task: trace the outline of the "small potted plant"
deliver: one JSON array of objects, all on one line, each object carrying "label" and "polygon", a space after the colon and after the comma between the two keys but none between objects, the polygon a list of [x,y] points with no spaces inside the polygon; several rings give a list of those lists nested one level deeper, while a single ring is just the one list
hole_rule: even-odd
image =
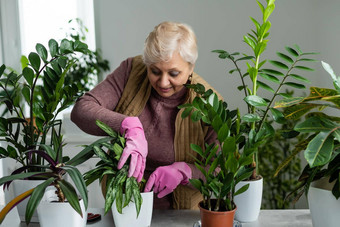
[{"label": "small potted plant", "polygon": [[145,180],[143,179],[139,184],[135,177],[127,177],[129,165],[125,164],[121,169],[117,169],[118,162],[125,146],[125,138],[101,121],[97,120],[96,123],[108,136],[100,139],[89,145],[74,158],[86,160],[86,157],[94,154],[101,160],[96,164],[95,168],[85,173],[84,177],[87,186],[89,185],[98,179],[102,185],[102,189],[105,199],[105,215],[111,208],[116,227],[135,226],[150,226],[151,222],[153,206],[153,192],[143,192]]},{"label": "small potted plant", "polygon": [[[6,158],[11,159],[20,164],[20,167],[13,172],[14,188],[14,192],[20,191],[15,197],[24,192],[37,186],[42,181],[32,181],[35,180],[47,180],[35,174],[26,177],[22,177],[18,174],[33,172],[43,172],[48,169],[46,166],[48,162],[41,154],[41,152],[48,153],[45,145],[56,146],[53,138],[59,138],[62,121],[57,118],[58,114],[71,105],[80,94],[77,86],[73,83],[69,84],[65,84],[65,75],[76,59],[70,61],[67,56],[77,53],[86,53],[88,49],[86,44],[79,41],[72,41],[64,39],[59,43],[53,39],[48,42],[49,52],[41,43],[36,45],[36,52],[31,52],[27,57],[22,57],[23,69],[20,74],[12,71],[8,73],[5,64],[0,67],[0,105],[6,106],[8,113],[4,116],[0,117],[0,139],[3,143],[0,149],[1,158]],[[25,205],[18,208],[20,217],[24,217],[25,209]],[[18,182],[24,183],[18,189],[14,184]],[[56,160],[55,154],[48,154]],[[22,181],[18,179],[24,178],[30,179]],[[58,164],[61,158],[58,157]],[[18,206],[25,204],[25,201]]]},{"label": "small potted plant", "polygon": [[206,91],[203,85],[199,84],[187,85],[187,87],[195,90],[198,95],[192,103],[184,104],[178,107],[185,109],[182,114],[183,118],[190,116],[193,121],[201,120],[206,124],[211,126],[217,134],[218,143],[208,144],[202,147],[191,143],[191,148],[198,154],[195,158],[195,165],[202,173],[205,179],[189,179],[190,183],[202,193],[203,197],[203,201],[199,203],[202,226],[227,227],[233,226],[234,214],[237,208],[234,202],[234,196],[242,193],[248,189],[249,185],[247,184],[236,190],[236,185],[241,181],[248,178],[252,175],[253,168],[244,168],[252,163],[253,149],[245,148],[243,152],[239,151],[245,144],[245,138],[243,134],[239,110],[229,111],[227,108],[227,103],[219,100],[217,94],[210,90]]},{"label": "small potted plant", "polygon": [[[88,203],[87,189],[82,175],[75,166],[69,164],[70,160],[68,157],[62,155],[62,135],[53,129],[52,132],[53,145],[40,144],[40,150],[31,149],[25,152],[25,155],[30,156],[36,155],[36,157],[43,159],[47,164],[43,165],[29,164],[14,171],[12,175],[7,176],[0,178],[0,184],[7,188],[12,181],[20,179],[28,179],[31,177],[39,177],[41,180],[37,186],[21,194],[16,197],[4,207],[0,213],[0,224],[10,210],[25,199],[29,197],[26,208],[25,216],[26,224],[29,225],[34,212],[38,207],[38,214],[40,226],[56,226],[69,225],[82,227],[86,225],[87,217],[86,211]],[[40,171],[36,170],[23,173],[22,170],[24,168],[28,170],[37,168],[38,166]],[[70,177],[75,187],[64,178],[66,174]],[[53,194],[45,193],[46,190]]]},{"label": "small potted plant", "polygon": [[[337,77],[329,64],[322,62],[322,66],[331,76],[333,81],[334,89],[315,87],[310,87],[310,94],[306,97],[298,97],[277,102],[275,107],[284,109],[285,117],[289,119],[299,119],[305,116],[305,120],[294,126],[295,135],[301,133],[310,135],[308,139],[297,145],[290,156],[276,170],[276,174],[291,161],[293,157],[297,155],[304,150],[304,156],[307,164],[299,179],[299,183],[296,188],[300,196],[305,192],[308,196],[308,201],[312,216],[313,226],[337,226],[340,220],[338,214],[340,210],[340,205],[339,201],[340,193],[340,189],[339,185],[340,179],[340,120],[339,116],[340,106],[340,77]],[[334,111],[327,112],[330,109]],[[315,196],[323,196],[317,198]]]},{"label": "small potted plant", "polygon": [[[242,222],[251,222],[257,220],[260,211],[262,196],[263,179],[258,171],[258,157],[261,152],[259,148],[275,135],[274,123],[283,123],[284,119],[283,114],[278,110],[273,108],[276,98],[280,97],[284,99],[290,97],[289,93],[282,92],[282,88],[286,86],[304,90],[305,86],[301,82],[308,82],[307,79],[299,75],[301,70],[310,71],[313,69],[302,65],[305,61],[306,63],[314,60],[305,56],[315,53],[306,53],[302,52],[299,46],[291,47],[286,47],[287,53],[277,52],[281,60],[272,60],[260,59],[267,47],[269,32],[271,25],[269,18],[275,8],[274,0],[266,0],[267,5],[263,5],[260,1],[257,1],[262,13],[262,20],[258,21],[251,17],[251,19],[255,27],[251,32],[244,36],[243,40],[251,49],[252,54],[242,54],[241,57],[239,52],[230,53],[224,50],[214,50],[213,52],[218,53],[218,57],[224,60],[231,61],[235,68],[229,71],[230,74],[236,73],[241,78],[241,85],[237,88],[244,93],[244,100],[247,106],[247,113],[242,115],[241,119],[244,123],[244,130],[247,135],[244,147],[250,149],[254,150],[253,160],[249,167],[254,169],[253,174],[244,182],[240,182],[237,188],[245,184],[250,184],[248,191],[234,198],[238,208],[236,215],[236,219]],[[265,90],[273,93],[268,97],[264,98],[260,96],[259,92]],[[276,68],[272,69],[265,66],[266,61],[270,63]],[[266,83],[268,82],[278,84],[274,88]],[[241,67],[241,63],[245,63],[245,68]]]}]

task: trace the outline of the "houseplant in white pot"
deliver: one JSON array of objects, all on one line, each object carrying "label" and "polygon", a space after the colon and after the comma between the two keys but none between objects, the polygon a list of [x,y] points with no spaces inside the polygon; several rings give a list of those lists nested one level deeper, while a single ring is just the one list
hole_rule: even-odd
[{"label": "houseplant in white pot", "polygon": [[[31,52],[27,57],[22,57],[23,69],[21,73],[10,72],[8,73],[5,65],[0,66],[0,104],[6,106],[7,113],[0,118],[0,141],[4,142],[0,150],[1,158],[7,158],[15,161],[21,165],[13,174],[46,171],[43,165],[47,163],[44,159],[36,153],[26,152],[30,150],[44,150],[42,145],[54,143],[48,140],[51,135],[52,128],[58,128],[55,132],[60,132],[61,121],[57,117],[59,113],[73,103],[80,93],[75,83],[65,84],[65,75],[74,62],[74,60],[68,60],[67,56],[79,52],[86,53],[88,49],[86,44],[79,41],[74,42],[64,39],[59,43],[52,38],[48,43],[49,52],[42,44],[36,44],[36,52]],[[30,181],[24,181],[24,183],[32,182],[35,180],[44,180],[37,176],[33,175],[29,177]],[[22,209],[19,209],[19,215],[24,217],[25,207],[23,204]],[[26,190],[30,189],[42,182],[38,182]]]},{"label": "houseplant in white pot", "polygon": [[[220,59],[225,59],[231,62],[236,67],[228,72],[231,74],[236,73],[240,77],[242,84],[237,88],[244,93],[244,100],[247,105],[248,112],[241,117],[245,123],[247,136],[245,148],[254,150],[253,162],[248,166],[254,169],[252,176],[246,182],[242,182],[236,187],[242,187],[242,184],[250,184],[249,189],[241,195],[235,197],[235,202],[238,207],[236,214],[236,219],[242,222],[251,222],[257,220],[260,210],[261,204],[263,179],[258,171],[258,156],[260,153],[259,147],[275,134],[273,123],[282,123],[284,120],[283,114],[278,110],[273,108],[274,101],[277,97],[288,98],[289,94],[281,91],[284,86],[287,86],[300,89],[306,87],[302,84],[296,82],[307,82],[308,80],[298,74],[298,70],[313,70],[310,68],[300,64],[314,60],[304,56],[312,53],[303,53],[297,45],[294,48],[286,46],[287,53],[276,52],[282,61],[273,60],[267,61],[277,68],[276,70],[265,67],[267,60],[262,60],[261,57],[267,46],[269,31],[271,27],[271,23],[268,19],[275,7],[274,0],[266,0],[267,5],[265,6],[258,1],[257,2],[262,13],[262,21],[259,22],[253,18],[251,19],[255,26],[254,30],[246,35],[243,40],[251,49],[252,54],[243,54],[241,57],[239,52],[231,53],[224,50],[214,50],[213,52],[218,53]],[[273,94],[268,99],[266,94],[260,96],[259,91],[267,90]],[[242,63],[245,63],[246,71],[247,72],[243,73]],[[274,88],[265,81],[277,84]]]},{"label": "houseplant in white pot", "polygon": [[104,123],[98,120],[95,122],[102,130],[108,134],[108,137],[101,138],[92,144],[87,146],[84,151],[79,153],[77,157],[85,157],[94,153],[100,160],[96,165],[95,168],[85,173],[84,177],[87,186],[88,185],[99,179],[102,185],[102,189],[105,199],[105,215],[111,208],[116,227],[135,226],[150,226],[151,222],[153,207],[153,192],[144,192],[142,193],[145,181],[143,179],[139,184],[136,179],[137,178],[127,176],[129,167],[127,163],[120,169],[117,168],[118,163],[125,145],[125,138],[117,133]]},{"label": "houseplant in white pot", "polygon": [[[322,62],[322,66],[331,76],[333,81],[334,89],[315,87],[310,87],[310,94],[306,97],[299,97],[280,101],[276,104],[276,108],[284,108],[285,117],[291,119],[298,119],[305,116],[304,121],[294,126],[294,130],[300,133],[311,134],[307,140],[295,147],[291,157],[287,158],[276,171],[277,174],[295,155],[304,150],[304,156],[308,164],[306,166],[299,179],[300,181],[295,190],[299,190],[301,195],[305,192],[308,196],[308,201],[312,216],[313,226],[338,226],[340,221],[339,215],[340,207],[340,189],[339,185],[340,179],[340,120],[339,116],[340,106],[340,77],[336,76],[329,64]],[[327,112],[330,108],[333,111]],[[317,198],[316,196],[323,196]]]},{"label": "houseplant in white pot", "polygon": [[228,104],[218,99],[218,95],[211,90],[205,91],[204,85],[199,84],[185,85],[194,90],[199,95],[190,103],[178,106],[185,109],[182,114],[182,118],[190,116],[193,121],[201,120],[206,124],[211,126],[217,134],[218,143],[206,144],[205,148],[191,143],[191,148],[198,154],[195,158],[195,165],[202,173],[205,179],[189,179],[190,183],[202,193],[203,197],[203,201],[199,203],[202,227],[229,227],[233,226],[234,214],[237,208],[234,202],[234,196],[242,193],[248,189],[249,185],[247,184],[237,190],[235,187],[239,181],[249,178],[252,174],[253,168],[244,168],[252,163],[253,149],[249,149],[245,148],[242,153],[240,150],[244,145],[245,138],[243,132],[240,116],[238,110],[230,111],[226,108]]}]

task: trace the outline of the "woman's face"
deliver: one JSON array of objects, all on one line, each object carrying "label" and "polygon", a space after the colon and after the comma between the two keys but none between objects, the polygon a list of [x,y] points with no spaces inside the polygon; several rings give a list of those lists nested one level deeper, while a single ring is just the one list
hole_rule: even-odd
[{"label": "woman's face", "polygon": [[189,77],[192,73],[194,67],[190,64],[182,59],[182,58],[178,52],[175,52],[169,62],[161,62],[151,65],[147,67],[147,74],[150,82],[152,86],[157,92],[160,96],[165,97],[169,97],[176,93],[180,91],[184,86],[183,84],[187,83]]}]

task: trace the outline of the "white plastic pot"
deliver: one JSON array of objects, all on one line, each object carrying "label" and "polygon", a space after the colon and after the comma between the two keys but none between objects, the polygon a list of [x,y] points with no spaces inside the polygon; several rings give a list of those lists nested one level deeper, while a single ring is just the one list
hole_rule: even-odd
[{"label": "white plastic pot", "polygon": [[331,187],[325,188],[318,188],[321,186],[325,186],[328,184],[327,179],[317,182],[313,183],[309,189],[308,196],[308,203],[312,218],[312,222],[314,227],[336,227],[340,226],[340,199],[337,201],[331,191]]},{"label": "white plastic pot", "polygon": [[[31,189],[44,182],[43,180],[15,180],[12,182],[13,188],[13,192],[14,198],[23,193]],[[29,198],[27,198],[21,202],[17,205],[18,212],[19,214],[20,220],[24,222],[25,220],[25,216],[26,208]],[[35,211],[32,217],[31,222],[37,222],[39,221],[38,216],[36,211]]]},{"label": "white plastic pot", "polygon": [[116,203],[114,201],[112,208],[113,220],[114,218],[115,227],[129,227],[127,226],[136,227],[147,227],[151,226],[151,222],[153,209],[153,192],[143,192],[145,193],[141,193],[141,194],[143,201],[142,203],[140,212],[138,218],[134,202],[130,202],[128,206],[124,207],[121,214],[117,211],[116,207]]},{"label": "white plastic pot", "polygon": [[235,196],[234,201],[237,207],[237,209],[235,215],[235,219],[241,222],[253,222],[257,220],[260,212],[261,204],[262,200],[263,182],[263,178],[260,178],[262,179],[251,181],[242,181],[238,183],[235,187],[235,191],[236,191],[243,186],[247,184],[249,184],[249,186],[248,190],[243,193],[239,195]]},{"label": "white plastic pot", "polygon": [[64,227],[68,226],[77,227],[85,227],[87,220],[87,212],[85,208],[83,200],[79,200],[80,204],[83,216],[82,216],[75,211],[68,202],[60,203],[62,202],[54,202],[57,200],[56,196],[52,194],[55,190],[51,190],[46,192],[44,197],[40,203],[37,208],[38,218],[39,216],[39,222],[41,227]]}]

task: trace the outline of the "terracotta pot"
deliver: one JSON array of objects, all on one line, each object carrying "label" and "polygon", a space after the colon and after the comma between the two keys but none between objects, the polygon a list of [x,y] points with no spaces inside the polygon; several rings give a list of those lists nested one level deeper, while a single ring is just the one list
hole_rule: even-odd
[{"label": "terracotta pot", "polygon": [[235,215],[236,207],[234,210],[230,211],[210,211],[202,207],[201,205],[203,201],[198,204],[199,210],[200,208],[201,223],[201,227],[233,227],[234,215]]}]

